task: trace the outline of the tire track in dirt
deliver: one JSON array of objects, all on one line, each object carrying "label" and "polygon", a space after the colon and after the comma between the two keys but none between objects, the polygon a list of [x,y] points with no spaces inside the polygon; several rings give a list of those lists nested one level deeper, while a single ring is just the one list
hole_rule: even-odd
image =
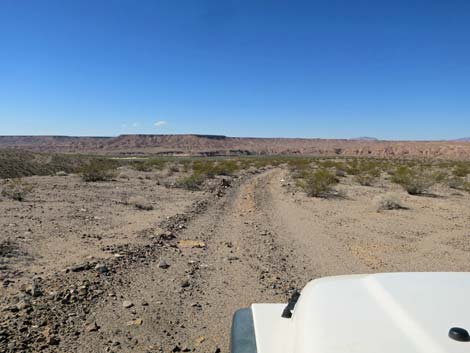
[{"label": "tire track in dirt", "polygon": [[[306,211],[294,203],[281,186],[280,180],[286,171],[279,169],[274,169],[249,178],[238,186],[232,187],[225,197],[212,204],[205,212],[194,219],[178,235],[178,240],[195,240],[206,245],[202,248],[175,247],[164,250],[161,257],[171,266],[167,269],[160,268],[158,263],[128,273],[123,279],[121,288],[116,288],[113,298],[96,309],[95,316],[102,328],[98,335],[81,338],[78,352],[118,351],[117,347],[127,352],[167,352],[185,350],[204,352],[229,352],[230,327],[232,315],[237,309],[250,306],[253,302],[286,302],[292,291],[301,288],[310,280],[318,276],[358,272],[367,272],[367,267],[355,260],[339,241],[323,236],[312,227],[312,221]],[[122,308],[122,300],[130,300],[136,305],[131,310]],[[143,324],[136,327],[131,322],[142,318]]]}]

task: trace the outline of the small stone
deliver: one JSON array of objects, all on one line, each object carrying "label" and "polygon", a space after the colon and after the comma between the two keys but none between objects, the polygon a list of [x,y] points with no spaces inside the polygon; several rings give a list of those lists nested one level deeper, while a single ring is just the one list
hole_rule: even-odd
[{"label": "small stone", "polygon": [[127,308],[125,309],[133,307],[135,305],[130,301],[123,301],[123,304],[122,304],[124,308]]},{"label": "small stone", "polygon": [[38,297],[42,295],[42,292],[38,284],[35,280],[33,280],[31,288],[31,295],[34,297]]},{"label": "small stone", "polygon": [[95,266],[95,270],[96,270],[101,273],[107,273],[109,270],[106,264],[102,263],[100,263]]},{"label": "small stone", "polygon": [[89,324],[85,327],[85,331],[88,332],[95,332],[99,330],[100,329],[100,325],[99,327],[96,322],[93,322]]},{"label": "small stone", "polygon": [[58,345],[60,341],[56,336],[49,336],[46,341],[48,345]]},{"label": "small stone", "polygon": [[190,282],[187,280],[185,280],[181,282],[181,286],[182,288],[186,288],[190,286]]},{"label": "small stone", "polygon": [[159,265],[158,264],[159,268],[166,269],[170,267],[170,265],[164,260],[160,260]]},{"label": "small stone", "polygon": [[29,302],[25,301],[20,301],[16,306],[18,310],[23,310],[29,308],[31,306]]},{"label": "small stone", "polygon": [[87,269],[88,265],[87,263],[81,263],[83,264],[78,264],[71,267],[70,268],[71,271],[74,272],[78,272],[83,271]]},{"label": "small stone", "polygon": [[179,247],[184,248],[205,248],[206,246],[205,242],[197,240],[180,240],[178,243]]},{"label": "small stone", "polygon": [[143,320],[140,318],[133,320],[127,322],[127,326],[141,326],[143,324]]},{"label": "small stone", "polygon": [[203,336],[198,337],[195,341],[196,345],[198,346],[202,344],[205,340],[205,337]]}]

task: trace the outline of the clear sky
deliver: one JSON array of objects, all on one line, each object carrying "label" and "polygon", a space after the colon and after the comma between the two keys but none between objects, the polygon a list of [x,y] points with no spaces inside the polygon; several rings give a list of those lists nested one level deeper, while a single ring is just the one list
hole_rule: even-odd
[{"label": "clear sky", "polygon": [[231,136],[260,136],[344,138],[370,136],[386,139],[449,139],[470,136],[470,0],[378,0],[270,1],[190,0],[0,0],[0,135],[23,134],[112,135],[127,133],[184,133],[223,134]]}]

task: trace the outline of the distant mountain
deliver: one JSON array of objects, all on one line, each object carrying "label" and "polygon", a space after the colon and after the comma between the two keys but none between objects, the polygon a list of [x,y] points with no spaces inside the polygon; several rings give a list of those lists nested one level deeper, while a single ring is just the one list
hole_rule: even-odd
[{"label": "distant mountain", "polygon": [[365,136],[363,137],[352,138],[349,140],[369,141],[379,141],[379,139],[374,137],[369,137]]},{"label": "distant mountain", "polygon": [[470,137],[464,137],[466,138],[462,138],[454,140],[455,141],[466,142],[470,142]]}]

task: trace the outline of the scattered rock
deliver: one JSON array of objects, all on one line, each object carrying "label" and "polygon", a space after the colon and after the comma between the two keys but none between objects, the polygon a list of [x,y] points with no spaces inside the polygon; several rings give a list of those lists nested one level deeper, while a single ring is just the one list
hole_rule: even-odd
[{"label": "scattered rock", "polygon": [[143,324],[143,320],[140,318],[133,320],[127,322],[127,326],[141,326]]},{"label": "scattered rock", "polygon": [[91,323],[87,325],[86,324],[85,331],[88,332],[95,332],[99,330],[100,329],[100,325],[99,327],[96,322],[93,322]]},{"label": "scattered rock", "polygon": [[182,248],[202,248],[206,247],[206,246],[205,242],[197,240],[180,240],[178,243],[178,245]]},{"label": "scattered rock", "polygon": [[190,282],[187,280],[185,280],[181,282],[181,286],[182,288],[186,288],[190,286]]},{"label": "scattered rock", "polygon": [[133,307],[135,305],[130,301],[123,301],[123,304],[122,304],[124,308],[127,308],[125,309]]},{"label": "scattered rock", "polygon": [[49,345],[58,345],[60,343],[60,339],[58,337],[54,336],[50,336],[46,339],[46,343]]},{"label": "scattered rock", "polygon": [[201,337],[196,338],[195,342],[196,346],[198,346],[202,344],[205,340],[205,337],[203,336],[199,336]]},{"label": "scattered rock", "polygon": [[27,301],[20,301],[16,306],[17,309],[19,310],[23,310],[28,308],[32,305]]},{"label": "scattered rock", "polygon": [[88,263],[81,263],[83,264],[78,264],[71,267],[70,266],[70,271],[75,272],[80,272],[88,269],[89,265]]},{"label": "scattered rock", "polygon": [[158,268],[166,269],[170,267],[170,266],[166,261],[162,259],[162,261],[161,259],[158,266],[160,267]]},{"label": "scattered rock", "polygon": [[101,273],[107,273],[109,270],[106,264],[102,263],[100,263],[95,266],[95,270],[96,270]]}]

